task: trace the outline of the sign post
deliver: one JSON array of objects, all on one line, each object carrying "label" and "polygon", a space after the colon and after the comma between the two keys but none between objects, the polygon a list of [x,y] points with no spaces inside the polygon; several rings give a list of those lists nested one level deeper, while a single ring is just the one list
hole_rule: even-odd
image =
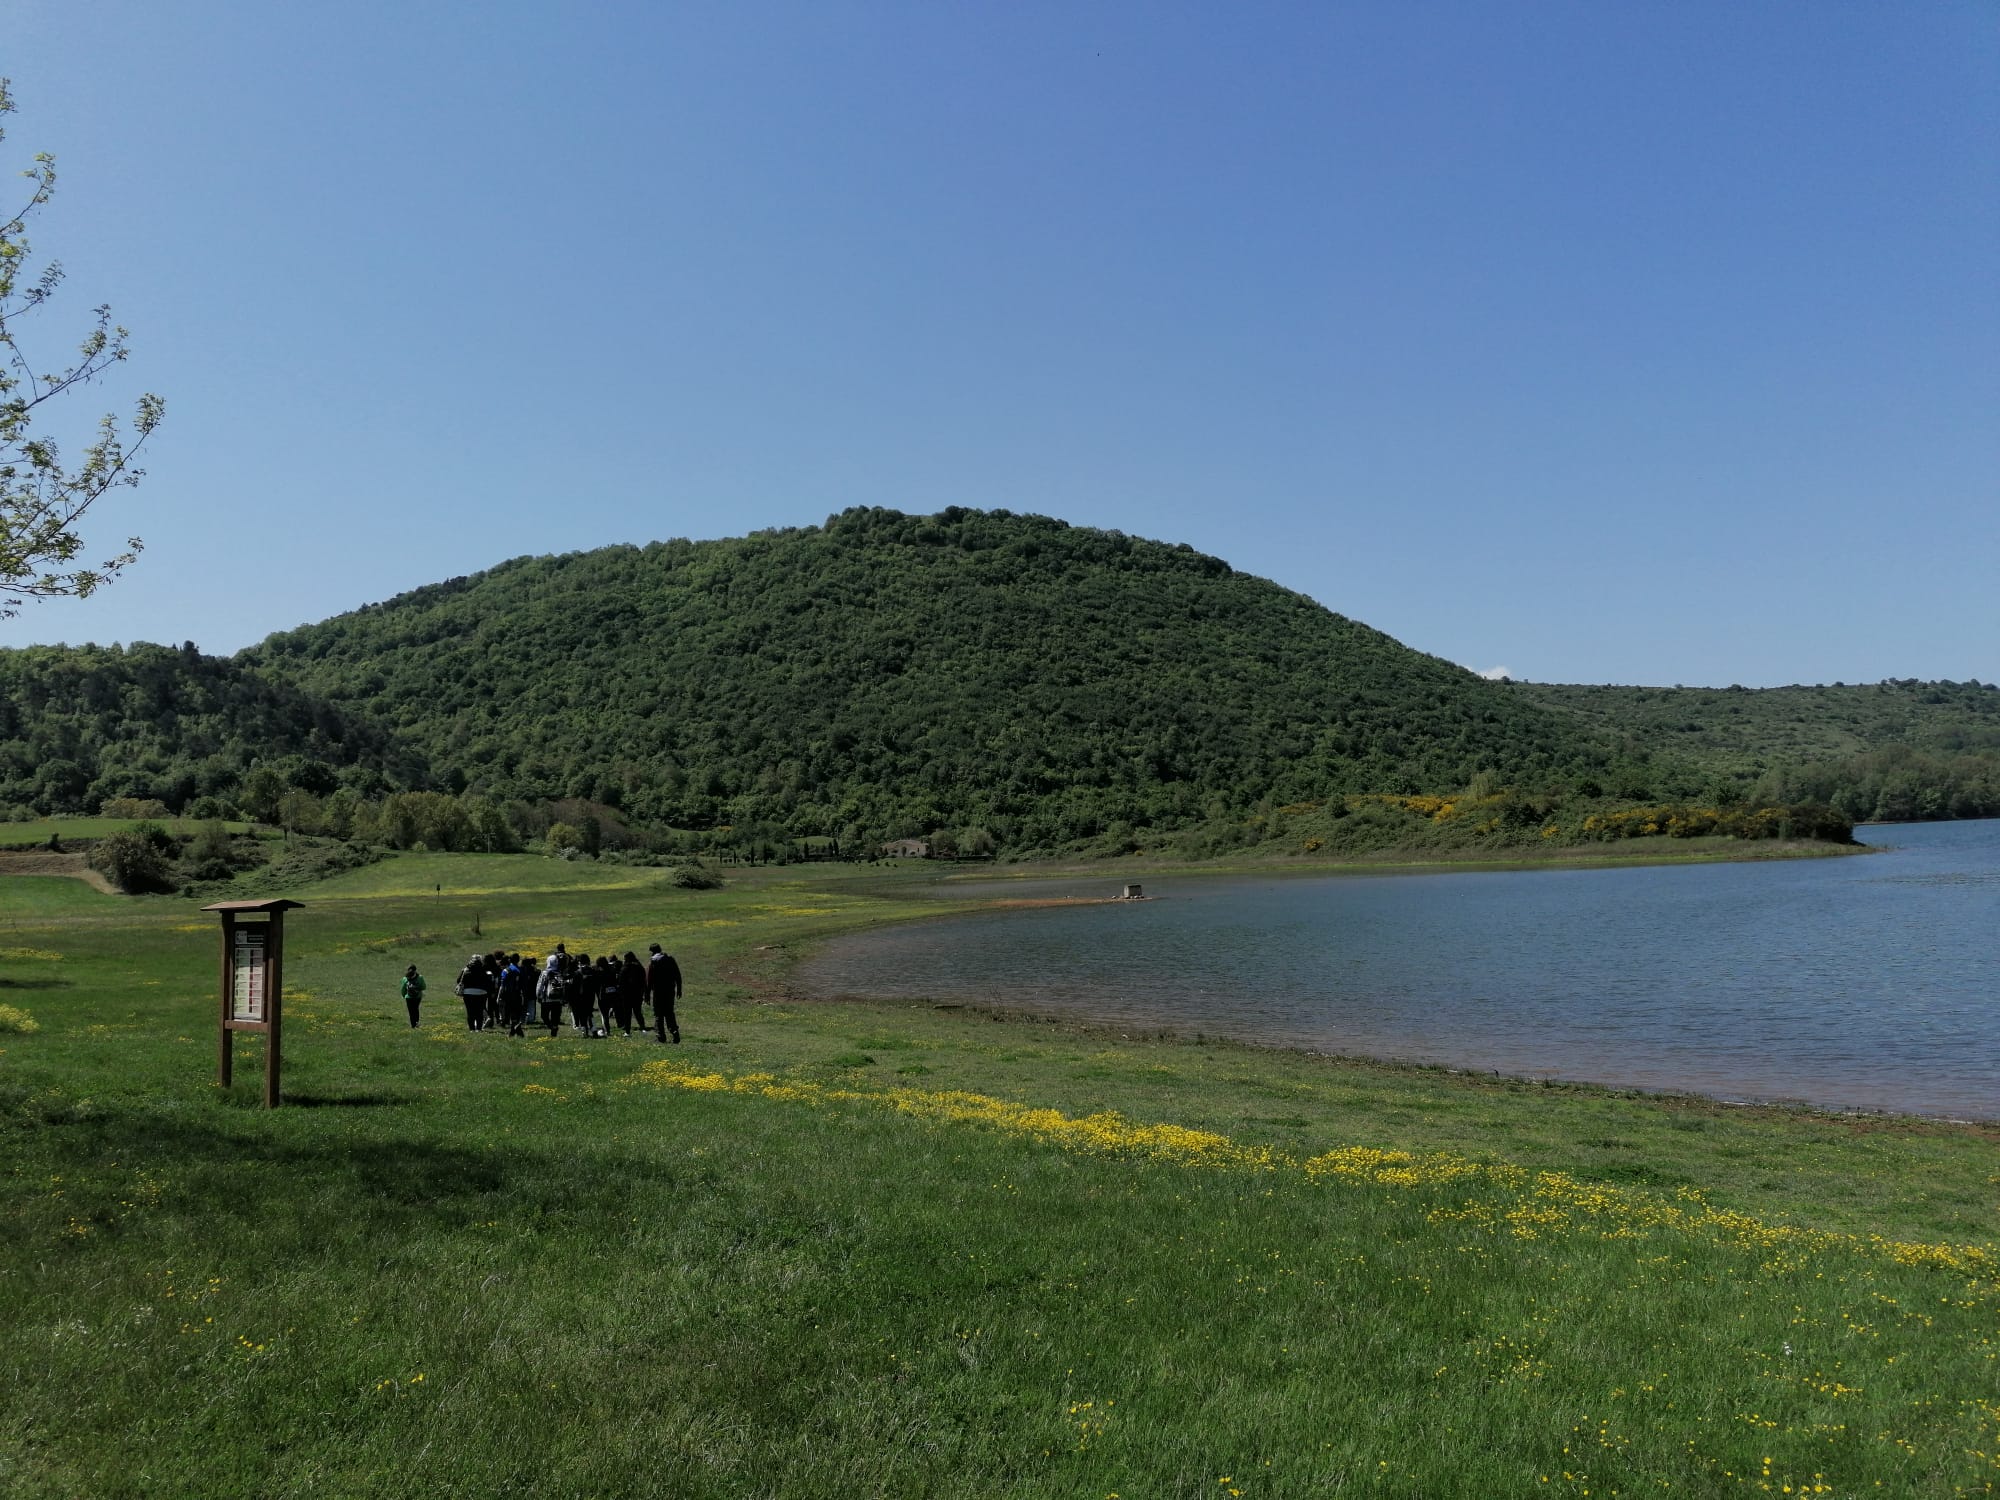
[{"label": "sign post", "polygon": [[286,899],[216,903],[201,909],[220,913],[222,925],[218,1083],[227,1089],[233,1082],[233,1032],[261,1032],[266,1036],[264,1106],[275,1109],[280,1102],[283,930],[284,912],[304,904]]}]

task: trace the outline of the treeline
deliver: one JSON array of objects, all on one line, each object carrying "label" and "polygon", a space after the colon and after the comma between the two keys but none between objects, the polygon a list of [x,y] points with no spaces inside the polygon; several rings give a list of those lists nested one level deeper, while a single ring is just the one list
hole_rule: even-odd
[{"label": "treeline", "polygon": [[[396,850],[499,853],[542,852],[564,857],[639,859],[704,855],[751,863],[870,856],[873,844],[844,846],[839,839],[821,838],[808,843],[779,826],[764,824],[722,825],[701,831],[631,825],[613,809],[577,799],[532,804],[519,800],[500,801],[475,793],[399,792],[368,800],[343,787],[323,799],[293,791],[281,797],[269,817],[244,809],[220,808],[223,817],[239,811],[292,833]],[[129,802],[107,806],[106,814],[148,818],[166,815],[164,807]],[[976,843],[982,832],[974,829],[963,837]],[[944,835],[939,846],[952,847],[951,835]]]},{"label": "treeline", "polygon": [[428,774],[421,756],[372,719],[229,660],[203,655],[193,647],[135,646],[35,647],[0,652],[0,813],[22,810],[53,814],[91,812],[116,799],[140,799],[199,816],[202,802],[249,804],[271,822],[277,798],[292,790],[323,798],[343,786],[359,797],[377,796],[394,787],[424,786]]},{"label": "treeline", "polygon": [[1909,821],[2000,816],[2000,689],[1987,683],[1893,679],[1873,684],[1711,689],[1515,684],[1518,693],[1532,701],[1573,715],[1601,732],[1638,737],[1704,769],[1748,799],[1780,803],[1806,801],[1828,805],[1854,821]]},{"label": "treeline", "polygon": [[1634,803],[1570,793],[1532,792],[1498,786],[1484,777],[1461,792],[1443,795],[1372,794],[1259,808],[1244,820],[1181,831],[1163,838],[1128,837],[1122,844],[1101,841],[1088,852],[1103,854],[1150,852],[1205,857],[1233,853],[1338,856],[1387,852],[1454,854],[1566,848],[1647,838],[1853,843],[1853,823],[1831,807],[1810,803]]},{"label": "treeline", "polygon": [[1767,773],[1758,785],[1758,795],[1777,800],[1810,800],[1825,803],[1855,821],[1901,822],[2000,817],[2000,753],[1988,751],[1957,754],[1935,753],[1899,746],[1844,759],[1778,768]]}]

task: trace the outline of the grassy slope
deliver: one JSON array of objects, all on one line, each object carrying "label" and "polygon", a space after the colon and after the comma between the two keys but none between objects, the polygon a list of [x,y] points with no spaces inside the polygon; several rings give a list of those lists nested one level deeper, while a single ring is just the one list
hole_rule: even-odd
[{"label": "grassy slope", "polygon": [[[177,834],[192,835],[206,825],[200,820],[172,817],[148,819],[88,817],[42,818],[15,823],[0,823],[0,848],[34,847],[46,845],[52,835],[63,841],[98,838],[144,825],[155,825]],[[257,825],[236,820],[221,824],[228,833],[241,834],[257,832]]]},{"label": "grassy slope", "polygon": [[[1760,1492],[1970,1494],[1995,1477],[1995,1270],[1989,1251],[1884,1249],[1867,1237],[1952,1247],[1994,1239],[1993,1139],[1974,1130],[1763,1112],[1097,1033],[924,1009],[761,1002],[798,946],[835,927],[951,907],[916,872],[754,871],[717,894],[663,890],[655,873],[437,855],[358,870],[309,893],[289,926],[288,1109],[255,1110],[254,1054],[231,1099],[212,1088],[213,920],[172,899],[117,900],[56,879],[0,882],[0,1002],[32,1010],[42,1030],[1,1037],[0,1490],[26,1496],[485,1493],[743,1495],[1463,1495]],[[467,1036],[447,990],[476,911],[488,946],[669,944],[688,970],[687,1046]],[[414,959],[435,985],[424,1029],[405,1028],[393,980]],[[965,1095],[1080,1115],[1122,1111],[1085,1129]],[[1134,1123],[1169,1122],[1210,1136],[1143,1133]]]}]

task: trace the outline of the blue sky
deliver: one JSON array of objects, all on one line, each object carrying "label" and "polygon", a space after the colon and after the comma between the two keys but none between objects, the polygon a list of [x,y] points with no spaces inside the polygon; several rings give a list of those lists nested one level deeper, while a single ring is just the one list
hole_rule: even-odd
[{"label": "blue sky", "polygon": [[214,652],[517,555],[814,523],[849,505],[1006,507],[1198,546],[1454,662],[1549,681],[1767,685],[1902,676],[2000,680],[2000,16],[1992,4],[755,4],[300,5],[13,0],[0,65],[17,93],[4,165],[50,150],[63,176],[33,238],[70,276],[46,327],[66,343],[100,300],[134,331],[134,357],[116,382],[70,402],[72,424],[153,389],[169,402],[141,489],[107,498],[88,529],[97,554],[137,531],[148,551],[114,588],[0,621],[0,642],[190,640]]}]

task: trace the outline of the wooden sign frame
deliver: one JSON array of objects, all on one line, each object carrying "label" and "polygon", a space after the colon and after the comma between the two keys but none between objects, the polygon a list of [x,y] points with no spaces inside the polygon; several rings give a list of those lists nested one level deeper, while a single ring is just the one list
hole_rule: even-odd
[{"label": "wooden sign frame", "polygon": [[283,924],[284,912],[304,904],[286,899],[216,903],[201,909],[221,914],[221,956],[219,1002],[218,1084],[226,1089],[233,1084],[233,1039],[236,1031],[263,1033],[266,1039],[264,1106],[276,1109],[281,1100]]}]

